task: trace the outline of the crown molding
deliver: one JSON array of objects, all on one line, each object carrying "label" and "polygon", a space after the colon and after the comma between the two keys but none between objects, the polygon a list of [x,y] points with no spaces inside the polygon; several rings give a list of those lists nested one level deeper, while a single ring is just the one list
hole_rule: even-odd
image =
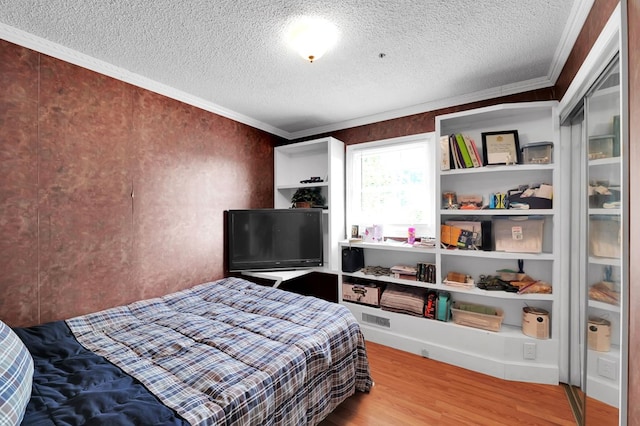
[{"label": "crown molding", "polygon": [[595,0],[575,0],[570,12],[569,19],[563,31],[560,42],[556,50],[548,75],[549,80],[555,83],[559,77],[580,33]]},{"label": "crown molding", "polygon": [[291,139],[302,138],[369,124],[437,110],[439,109],[506,96],[553,86],[555,84],[545,77],[543,77],[501,86],[458,96],[438,100],[378,114],[371,115],[328,125],[291,133]]},{"label": "crown molding", "polygon": [[133,85],[185,103],[278,136],[289,139],[289,133],[275,127],[228,109],[216,104],[127,70],[45,39],[23,31],[0,22],[0,38],[10,42],[99,73]]}]

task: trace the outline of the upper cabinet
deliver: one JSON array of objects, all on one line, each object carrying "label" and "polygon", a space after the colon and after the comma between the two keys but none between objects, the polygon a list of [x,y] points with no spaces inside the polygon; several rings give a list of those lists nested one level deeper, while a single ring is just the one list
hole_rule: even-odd
[{"label": "upper cabinet", "polygon": [[325,269],[329,271],[336,271],[339,267],[339,257],[338,242],[345,238],[344,209],[344,143],[331,137],[276,147],[274,151],[274,208],[286,208],[295,207],[291,200],[298,189],[315,189],[319,190],[324,200],[324,206],[313,206],[317,208],[323,208],[324,250],[324,261]]}]

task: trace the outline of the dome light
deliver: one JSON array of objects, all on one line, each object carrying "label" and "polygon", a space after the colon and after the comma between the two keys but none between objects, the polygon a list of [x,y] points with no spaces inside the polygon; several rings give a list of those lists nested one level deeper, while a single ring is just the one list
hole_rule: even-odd
[{"label": "dome light", "polygon": [[303,17],[294,21],[289,27],[288,36],[289,44],[306,60],[313,62],[325,54],[327,50],[333,46],[337,40],[338,32],[337,28],[333,24],[326,20],[321,18]]}]

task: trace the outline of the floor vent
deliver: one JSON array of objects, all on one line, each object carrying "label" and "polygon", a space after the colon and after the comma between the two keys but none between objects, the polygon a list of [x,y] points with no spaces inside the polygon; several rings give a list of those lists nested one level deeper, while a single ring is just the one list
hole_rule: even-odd
[{"label": "floor vent", "polygon": [[362,313],[362,321],[367,323],[376,325],[388,328],[390,328],[390,319],[377,316],[365,313]]}]

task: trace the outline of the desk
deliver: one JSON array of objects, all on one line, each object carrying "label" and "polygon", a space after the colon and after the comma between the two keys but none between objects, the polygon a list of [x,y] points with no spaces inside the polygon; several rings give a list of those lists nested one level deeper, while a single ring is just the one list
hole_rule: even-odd
[{"label": "desk", "polygon": [[311,273],[317,271],[314,269],[305,269],[301,270],[294,270],[272,271],[262,271],[258,272],[248,271],[243,271],[242,275],[264,279],[271,280],[275,283],[271,287],[278,288],[282,282],[294,279]]}]

